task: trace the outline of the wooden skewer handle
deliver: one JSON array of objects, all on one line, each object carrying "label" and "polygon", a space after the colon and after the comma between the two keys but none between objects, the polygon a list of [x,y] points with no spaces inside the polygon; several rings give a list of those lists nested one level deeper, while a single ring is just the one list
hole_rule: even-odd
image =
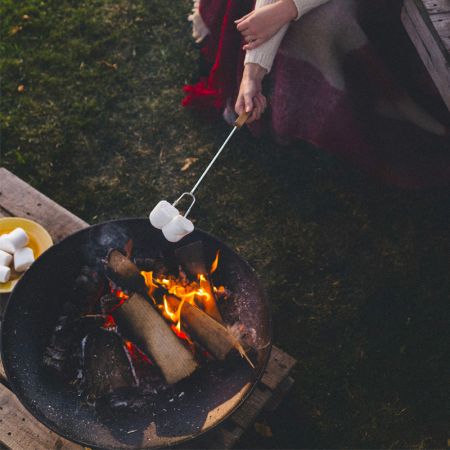
[{"label": "wooden skewer handle", "polygon": [[235,126],[238,128],[241,128],[245,123],[250,116],[251,114],[251,112],[244,112],[239,115],[235,122]]}]

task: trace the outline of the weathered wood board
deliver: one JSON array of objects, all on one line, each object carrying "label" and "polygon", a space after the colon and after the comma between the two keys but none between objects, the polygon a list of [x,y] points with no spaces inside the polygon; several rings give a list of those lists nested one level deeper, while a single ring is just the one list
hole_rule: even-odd
[{"label": "weathered wood board", "polygon": [[417,50],[422,60],[448,108],[450,109],[450,0],[404,0],[404,4],[402,10],[402,21],[406,30]]},{"label": "weathered wood board", "polygon": [[[289,375],[297,360],[276,347],[273,347],[268,365],[260,383],[250,397],[241,408],[220,426],[188,444],[184,448],[226,449],[234,447],[242,435],[267,405],[272,411],[274,406],[279,404],[292,385],[293,380]],[[78,230],[88,226],[88,224],[39,192],[4,168],[0,168],[0,217],[14,216],[30,218],[42,224],[49,232],[55,242]],[[15,450],[48,450],[52,449],[83,450],[81,446],[70,442],[59,436],[40,423],[23,407],[15,396],[7,387],[7,380],[0,359],[0,421],[0,448]],[[7,299],[1,298],[2,303]]]}]

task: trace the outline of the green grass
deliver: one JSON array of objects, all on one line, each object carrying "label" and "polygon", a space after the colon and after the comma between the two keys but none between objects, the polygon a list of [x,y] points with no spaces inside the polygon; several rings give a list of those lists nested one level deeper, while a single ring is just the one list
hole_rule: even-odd
[{"label": "green grass", "polygon": [[[283,149],[270,142],[257,141],[244,131],[238,134],[198,192],[198,204],[193,212],[198,226],[224,239],[255,267],[269,294],[274,315],[275,343],[298,358],[293,391],[276,412],[260,419],[273,430],[273,437],[263,437],[252,429],[241,443],[247,448],[337,448],[445,447],[448,439],[449,398],[448,365],[450,346],[448,337],[449,299],[449,195],[437,192],[413,193],[383,188],[317,150],[302,144]],[[91,224],[116,217],[145,216],[159,199],[170,199],[191,186],[229,130],[223,123],[206,123],[180,107],[181,86],[197,75],[199,57],[190,37],[189,25],[185,19],[190,8],[190,1],[100,0],[3,0],[1,8],[1,109],[2,131],[1,164]],[[180,171],[187,157],[199,158],[187,171]]]}]

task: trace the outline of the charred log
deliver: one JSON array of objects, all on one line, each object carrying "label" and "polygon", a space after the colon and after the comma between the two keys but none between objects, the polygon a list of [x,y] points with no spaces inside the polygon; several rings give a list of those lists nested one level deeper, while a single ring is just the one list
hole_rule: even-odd
[{"label": "charred log", "polygon": [[71,380],[75,377],[78,367],[77,347],[79,347],[80,341],[85,335],[101,326],[103,319],[95,318],[84,318],[80,317],[78,307],[66,301],[63,308],[63,314],[58,318],[48,343],[44,350],[43,359],[43,363],[46,368],[60,377],[66,379]]},{"label": "charred log", "polygon": [[87,399],[93,403],[104,397],[112,394],[119,390],[132,388],[138,385],[138,381],[135,377],[131,361],[121,337],[116,332],[99,329],[86,337],[82,344],[84,346],[83,357],[83,370],[85,378],[85,391]]},{"label": "charred log", "polygon": [[108,254],[106,260],[106,272],[108,277],[115,283],[123,289],[141,293],[146,293],[148,289],[147,289],[144,279],[140,273],[140,271],[137,266],[118,250],[113,249]]},{"label": "charred log", "polygon": [[117,309],[116,316],[121,331],[128,339],[134,343],[154,361],[160,369],[165,379],[168,384],[174,384],[192,374],[197,369],[197,364],[194,358],[188,349],[187,350],[172,331],[167,323],[148,301],[148,300],[138,293],[134,293],[121,307]]}]

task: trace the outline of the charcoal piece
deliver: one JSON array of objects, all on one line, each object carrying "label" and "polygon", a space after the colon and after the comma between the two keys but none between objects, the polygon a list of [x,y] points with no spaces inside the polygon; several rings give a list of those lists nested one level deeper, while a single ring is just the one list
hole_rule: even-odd
[{"label": "charcoal piece", "polygon": [[78,304],[84,314],[93,313],[97,303],[102,294],[104,293],[105,287],[104,279],[95,268],[87,266],[83,266],[78,277],[75,280],[71,295],[74,302]]},{"label": "charcoal piece", "polygon": [[120,336],[113,331],[108,331],[100,329],[89,334],[83,343],[84,347],[83,352],[83,369],[85,380],[85,394],[88,401],[93,403],[102,398],[111,394],[120,389],[132,388],[137,386],[138,382],[134,374],[130,358],[125,347],[124,342]]},{"label": "charcoal piece", "polygon": [[147,272],[152,271],[156,277],[160,277],[169,273],[169,268],[166,262],[161,258],[150,258],[138,257],[134,258],[134,262],[139,268],[139,269]]},{"label": "charcoal piece", "polygon": [[101,312],[104,316],[109,314],[119,307],[124,300],[125,299],[119,298],[111,294],[106,294],[100,298],[100,306]]},{"label": "charcoal piece", "polygon": [[63,306],[63,313],[58,318],[48,343],[44,350],[43,357],[43,365],[54,374],[63,379],[70,380],[74,378],[79,366],[76,350],[78,348],[83,337],[91,331],[101,326],[102,322],[102,318],[84,318],[79,316],[79,309],[70,302],[66,302]]}]

